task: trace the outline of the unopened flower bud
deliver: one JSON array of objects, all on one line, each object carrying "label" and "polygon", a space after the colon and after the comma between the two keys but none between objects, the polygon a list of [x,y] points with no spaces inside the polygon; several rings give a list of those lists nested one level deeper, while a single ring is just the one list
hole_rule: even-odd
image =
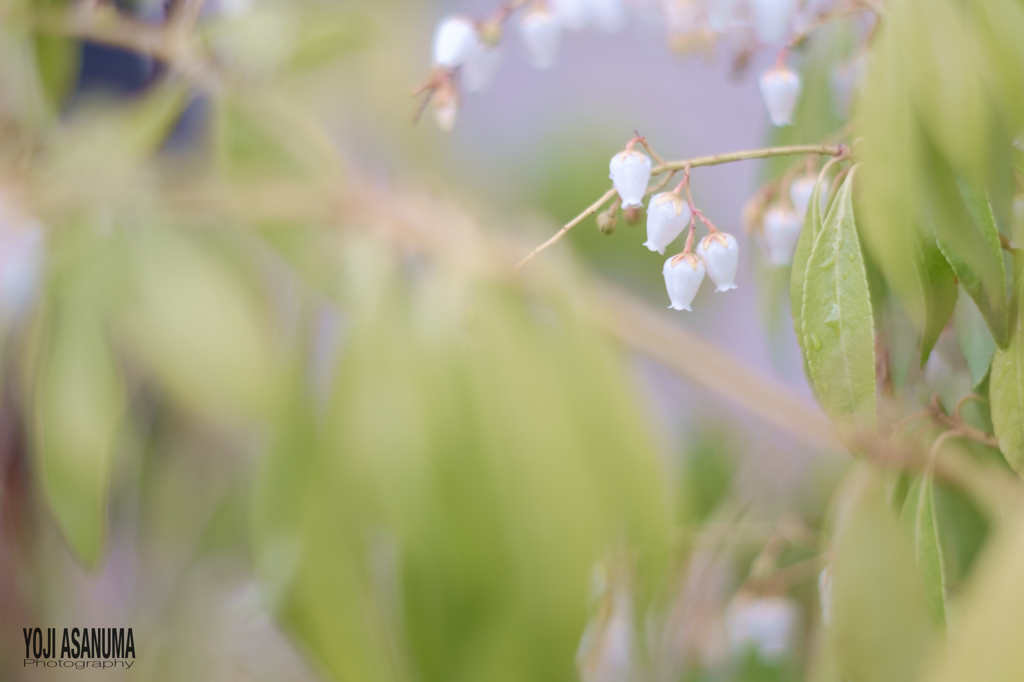
[{"label": "unopened flower bud", "polygon": [[433,60],[436,65],[451,70],[462,65],[479,43],[479,37],[473,22],[462,16],[449,16],[440,21],[435,31],[433,45]]},{"label": "unopened flower bud", "polygon": [[796,214],[791,210],[778,206],[774,206],[766,213],[763,224],[765,239],[769,252],[769,261],[776,266],[785,266],[791,264],[794,251],[801,231],[802,223]]},{"label": "unopened flower bud", "polygon": [[535,7],[524,15],[519,24],[520,32],[532,66],[538,69],[547,69],[553,65],[560,41],[561,26],[554,14],[542,7]]},{"label": "unopened flower bud", "polygon": [[735,282],[738,266],[738,259],[739,253],[737,241],[733,236],[716,230],[699,241],[695,253],[704,261],[707,274],[716,285],[716,292],[722,292],[737,288]]},{"label": "unopened flower bud", "polygon": [[653,196],[649,204],[647,214],[647,240],[644,244],[649,250],[664,254],[666,247],[679,236],[690,223],[692,214],[689,205],[679,195],[672,192],[664,192]]},{"label": "unopened flower bud", "polygon": [[651,175],[651,161],[647,156],[633,149],[628,149],[613,156],[610,162],[610,176],[614,187],[622,201],[623,208],[640,207]]},{"label": "unopened flower bud", "polygon": [[668,293],[671,303],[669,307],[675,310],[691,311],[690,305],[697,292],[705,274],[705,268],[702,260],[693,253],[683,253],[672,257],[666,261],[663,270]]},{"label": "unopened flower bud", "polygon": [[798,74],[785,67],[776,67],[762,74],[760,81],[760,88],[771,120],[774,125],[778,127],[791,125],[791,121],[801,90],[801,80]]},{"label": "unopened flower bud", "polygon": [[632,226],[639,222],[641,215],[640,208],[632,206],[623,210],[624,219],[627,224]]},{"label": "unopened flower bud", "polygon": [[816,183],[816,176],[808,174],[800,177],[794,180],[791,185],[789,191],[791,202],[798,217],[802,220],[806,213],[810,199]]},{"label": "unopened flower bud", "polygon": [[467,58],[462,68],[462,79],[467,91],[476,93],[485,91],[493,79],[502,60],[502,51],[500,46],[493,46],[483,43],[479,43]]},{"label": "unopened flower bud", "polygon": [[758,38],[763,44],[775,44],[782,41],[791,27],[797,2],[793,0],[752,0],[751,4],[754,13],[755,27]]},{"label": "unopened flower bud", "polygon": [[432,101],[436,123],[443,132],[450,132],[454,128],[458,114],[459,102],[458,92],[451,81],[447,80],[439,86],[433,97]]},{"label": "unopened flower bud", "polygon": [[612,234],[615,231],[617,223],[617,218],[615,214],[607,211],[602,211],[597,216],[596,220],[598,228],[603,234],[608,235]]}]

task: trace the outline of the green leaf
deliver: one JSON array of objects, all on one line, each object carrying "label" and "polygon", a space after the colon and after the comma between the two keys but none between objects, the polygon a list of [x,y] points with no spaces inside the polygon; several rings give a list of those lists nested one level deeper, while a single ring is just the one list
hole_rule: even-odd
[{"label": "green leaf", "polygon": [[997,347],[985,320],[971,297],[965,295],[958,297],[953,318],[955,334],[960,347],[967,361],[972,386],[975,390],[989,372]]},{"label": "green leaf", "polygon": [[844,488],[844,500],[837,516],[832,573],[833,614],[829,634],[842,677],[853,682],[905,682],[916,678],[916,672],[927,649],[933,629],[924,592],[910,547],[893,513],[887,505],[877,475],[871,471],[859,468]]},{"label": "green leaf", "polygon": [[803,317],[804,291],[808,264],[815,239],[822,229],[822,221],[820,195],[824,183],[826,192],[829,184],[825,181],[823,169],[818,178],[810,197],[801,232],[794,254],[791,270],[790,291],[791,310],[795,334],[804,354],[805,366],[807,361],[807,350],[804,344],[803,330]]},{"label": "green leaf", "polygon": [[957,300],[957,283],[955,274],[934,240],[930,235],[917,234],[918,251],[915,263],[920,278],[924,301],[924,323],[921,337],[920,356],[920,366],[924,366],[934,345],[953,313]]},{"label": "green leaf", "polygon": [[1024,474],[1024,312],[1020,307],[1024,302],[1021,289],[1024,285],[1024,278],[1018,277],[1018,291],[1015,297],[1016,311],[1016,328],[1011,341],[1005,349],[997,349],[992,364],[989,392],[992,420],[1000,450],[1012,468],[1020,474]]},{"label": "green leaf", "polygon": [[808,262],[803,301],[802,331],[810,375],[817,395],[824,408],[843,430],[876,428],[874,331],[870,297],[864,264],[854,218],[852,195],[854,171],[851,171],[841,188],[816,239]]},{"label": "green leaf", "polygon": [[956,181],[951,171],[932,151],[926,177],[929,220],[939,246],[964,289],[973,299],[984,317],[998,345],[1004,348],[1008,341],[1006,275],[998,232],[985,194]]},{"label": "green leaf", "polygon": [[1024,562],[1024,524],[1019,514],[1008,521],[1006,528],[983,555],[967,588],[958,599],[956,628],[951,629],[946,646],[935,652],[921,679],[927,682],[961,682],[965,680],[983,680],[987,682],[1015,682],[1024,678],[1024,648],[1020,644],[1019,634],[1024,631],[1024,587],[1020,579],[1020,570]]},{"label": "green leaf", "polygon": [[934,481],[931,473],[927,472],[916,480],[905,500],[901,513],[901,524],[905,532],[912,542],[914,555],[932,619],[937,626],[944,627],[946,619],[945,606],[947,583],[942,544],[935,508],[934,493]]},{"label": "green leaf", "polygon": [[102,553],[106,529],[107,497],[115,432],[124,407],[123,388],[119,370],[111,353],[99,318],[94,309],[73,292],[66,292],[52,304],[49,321],[50,333],[42,358],[35,399],[35,434],[45,494],[58,525],[71,548],[83,563],[90,567],[98,566]]}]

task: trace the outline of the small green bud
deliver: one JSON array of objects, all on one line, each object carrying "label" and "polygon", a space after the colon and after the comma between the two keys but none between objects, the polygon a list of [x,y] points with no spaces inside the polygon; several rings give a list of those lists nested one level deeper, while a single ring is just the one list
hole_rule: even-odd
[{"label": "small green bud", "polygon": [[483,23],[479,29],[479,35],[481,40],[486,44],[492,47],[496,46],[501,42],[503,34],[502,26],[498,21]]},{"label": "small green bud", "polygon": [[611,234],[616,230],[617,218],[615,214],[610,214],[606,211],[603,211],[598,214],[596,220],[598,228],[603,234],[607,235]]}]

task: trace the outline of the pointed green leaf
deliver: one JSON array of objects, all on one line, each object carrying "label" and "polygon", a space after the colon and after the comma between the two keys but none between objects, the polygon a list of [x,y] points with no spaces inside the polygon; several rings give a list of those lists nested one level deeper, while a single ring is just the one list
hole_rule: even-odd
[{"label": "pointed green leaf", "polygon": [[931,235],[917,234],[918,253],[915,263],[921,282],[924,301],[924,324],[921,337],[920,356],[920,365],[924,366],[936,341],[953,314],[957,299],[957,287],[956,276]]},{"label": "pointed green leaf", "polygon": [[999,236],[988,201],[983,191],[974,190],[965,183],[957,183],[953,173],[932,150],[926,154],[930,162],[926,171],[928,218],[939,247],[965,290],[972,298],[985,318],[996,342],[1002,348],[1008,343],[1006,276]]},{"label": "pointed green leaf", "polygon": [[932,620],[938,627],[944,627],[946,618],[945,609],[945,600],[947,581],[942,546],[935,509],[933,477],[930,472],[923,475],[916,480],[905,500],[901,513],[901,521],[904,531],[911,540],[916,563]]},{"label": "pointed green leaf", "polygon": [[854,219],[852,192],[855,171],[851,171],[841,188],[815,241],[808,263],[804,290],[802,329],[809,373],[820,401],[825,409],[843,430],[876,428],[874,331],[870,296],[863,259]]},{"label": "pointed green leaf", "polygon": [[824,183],[826,192],[828,187],[824,180],[825,169],[822,169],[810,197],[801,232],[794,254],[791,270],[790,292],[791,310],[794,328],[798,342],[803,350],[806,365],[806,352],[802,331],[802,322],[804,287],[807,270],[807,266],[816,236],[821,231],[822,223],[820,194]]},{"label": "pointed green leaf", "polygon": [[982,382],[989,371],[996,351],[996,344],[982,315],[971,297],[965,295],[958,297],[953,318],[955,334],[961,349],[967,361],[972,387],[976,388]]},{"label": "pointed green leaf", "polygon": [[[1020,474],[1024,472],[1024,315],[1020,308],[1024,299],[1019,288],[1015,302],[1017,306],[1016,325],[1012,340],[1005,349],[997,349],[992,363],[989,393],[993,425],[1000,449],[1010,466]],[[1018,286],[1024,288],[1024,278],[1020,278]]]},{"label": "pointed green leaf", "polygon": [[115,430],[122,413],[124,401],[121,378],[98,318],[81,300],[62,299],[55,302],[50,319],[51,330],[43,356],[35,399],[35,434],[45,493],[58,525],[75,554],[90,568],[99,563],[103,548],[106,528],[107,495]]},{"label": "pointed green leaf", "polygon": [[909,545],[886,501],[876,473],[860,469],[847,487],[846,507],[836,529],[832,575],[833,614],[829,634],[842,677],[853,682],[904,682],[915,679],[917,670],[928,646],[932,630],[925,596]]}]

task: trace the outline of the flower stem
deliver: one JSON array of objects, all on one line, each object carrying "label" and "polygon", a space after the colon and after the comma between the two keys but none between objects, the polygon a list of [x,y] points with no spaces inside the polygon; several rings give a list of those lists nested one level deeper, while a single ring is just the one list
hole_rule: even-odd
[{"label": "flower stem", "polygon": [[[847,149],[841,145],[794,145],[789,146],[758,149],[696,158],[692,159],[660,163],[652,169],[652,175],[659,175],[666,172],[672,172],[696,167],[720,165],[739,161],[808,154],[827,156],[839,156]],[[595,202],[566,224],[549,239],[526,256],[515,266],[515,270],[519,270],[545,250],[558,242],[574,227],[588,216],[597,212],[601,206],[615,195],[615,189],[609,189]],[[640,140],[633,139],[630,144]]]}]

